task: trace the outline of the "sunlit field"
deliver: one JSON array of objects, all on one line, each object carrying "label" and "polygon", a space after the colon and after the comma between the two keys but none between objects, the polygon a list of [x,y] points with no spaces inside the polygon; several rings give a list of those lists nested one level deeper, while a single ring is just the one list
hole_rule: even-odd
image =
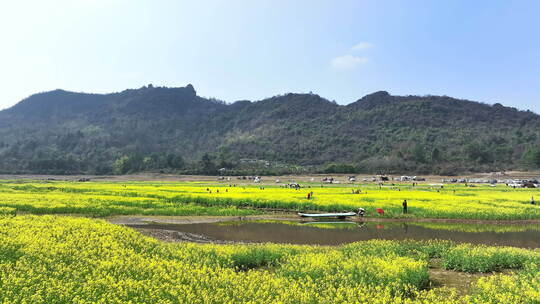
[{"label": "sunlit field", "polygon": [[[378,216],[374,208],[382,208],[385,212],[384,217],[393,217],[468,219],[494,219],[499,220],[540,219],[540,189],[513,189],[501,184],[496,187],[485,185],[470,187],[462,185],[450,185],[440,186],[401,184],[379,186],[374,184],[358,185],[345,184],[339,185],[308,184],[298,190],[281,187],[277,185],[264,186],[253,184],[247,186],[219,183],[128,182],[124,183],[112,182],[22,182],[4,181],[0,183],[1,207],[15,208],[17,212],[26,212],[44,214],[80,214],[98,216],[146,214],[147,215],[240,215],[257,214],[267,210],[289,211],[352,211],[358,208],[364,208],[368,217]],[[406,199],[408,203],[409,214],[403,214],[401,202]],[[536,205],[530,204],[530,198],[538,195]],[[313,195],[309,200],[307,196],[310,191]],[[352,190],[361,190],[355,195]]]},{"label": "sunlit field", "polygon": [[[297,190],[273,185],[240,185],[217,183],[121,182],[2,181],[0,188],[0,303],[510,303],[538,303],[540,299],[540,250],[461,244],[441,240],[423,241],[363,241],[335,247],[264,244],[219,244],[167,243],[145,236],[133,229],[86,217],[101,217],[119,215],[239,215],[260,214],[269,211],[285,212],[306,211],[339,211],[366,208],[368,217],[376,217],[375,208],[384,208],[386,217],[477,219],[540,219],[540,207],[530,204],[530,197],[538,193],[536,189],[513,189],[504,187],[450,185],[444,187],[424,185],[414,187],[404,184],[392,186],[364,185],[330,185],[310,184]],[[435,262],[441,270],[457,274],[469,273],[479,277],[465,287],[457,288],[434,285],[429,273]],[[519,231],[521,226],[503,227],[462,224],[461,231]],[[346,222],[343,226],[320,223],[315,225],[320,228],[349,229]],[[414,222],[410,225],[425,225],[445,229],[445,223]],[[401,202],[405,198],[409,203],[409,214],[402,215]],[[307,199],[308,192],[313,192],[313,198]],[[75,217],[43,214],[77,215]],[[224,222],[219,225],[236,224]]]},{"label": "sunlit field", "polygon": [[[205,245],[186,243],[163,243],[141,235],[134,230],[94,219],[50,216],[0,216],[0,302],[6,303],[336,303],[537,303],[540,299],[540,251],[513,248],[460,245],[444,241],[367,241],[336,247],[277,245]],[[428,266],[432,259],[440,260],[443,268],[472,273],[506,270],[505,274],[498,274],[487,276],[474,283],[468,295],[462,295],[454,289],[430,286]]]}]

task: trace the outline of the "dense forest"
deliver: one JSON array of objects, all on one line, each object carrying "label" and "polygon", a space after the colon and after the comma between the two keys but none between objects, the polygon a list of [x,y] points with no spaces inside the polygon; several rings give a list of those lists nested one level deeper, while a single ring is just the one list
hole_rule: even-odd
[{"label": "dense forest", "polygon": [[198,96],[192,85],[178,88],[148,86],[110,94],[87,94],[58,90],[32,95],[10,108],[0,112],[0,173],[93,174],[121,174],[145,171],[196,174],[277,174],[315,172],[338,173],[432,173],[448,175],[478,171],[497,171],[511,169],[532,169],[540,167],[540,116],[530,111],[522,111],[499,104],[490,105],[443,96],[393,96],[383,91],[370,94],[348,105],[339,105],[314,94],[286,94],[254,102],[238,101],[230,104],[217,100]]}]

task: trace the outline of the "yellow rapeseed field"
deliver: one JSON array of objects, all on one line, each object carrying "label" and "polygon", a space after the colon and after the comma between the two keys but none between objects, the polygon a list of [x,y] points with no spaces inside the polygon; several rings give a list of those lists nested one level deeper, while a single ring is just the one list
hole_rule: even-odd
[{"label": "yellow rapeseed field", "polygon": [[[365,207],[368,216],[375,216],[374,208],[384,208],[386,217],[418,217],[496,219],[540,219],[540,207],[529,203],[530,196],[536,195],[537,189],[512,189],[504,187],[467,187],[456,185],[443,187],[399,185],[383,187],[375,185],[356,185],[322,186],[314,184],[298,190],[276,186],[232,185],[220,183],[88,182],[1,181],[0,189],[0,303],[412,303],[540,303],[540,252],[536,250],[456,244],[446,241],[391,241],[375,240],[334,247],[265,244],[257,245],[207,245],[187,243],[164,243],[145,236],[130,228],[114,225],[99,219],[32,214],[75,214],[97,216],[129,214],[180,215],[244,215],[263,212],[267,208],[290,210],[339,211]],[[463,272],[505,272],[484,277],[474,283],[468,293],[451,288],[430,286],[428,265],[436,258],[445,269]],[[410,215],[401,214],[402,199],[408,199]],[[462,225],[463,231],[478,230],[477,226]],[[420,225],[436,225],[445,228],[443,223],[416,223]],[[306,199],[307,192],[313,192],[313,197]],[[361,190],[359,194],[353,194],[353,190]]]},{"label": "yellow rapeseed field", "polygon": [[[443,241],[416,242],[412,241],[372,241],[355,243],[340,247],[297,246],[287,245],[205,245],[185,243],[162,243],[142,235],[132,229],[114,225],[101,220],[68,217],[6,215],[0,217],[0,303],[506,303],[538,303],[540,299],[540,252],[533,250],[458,245]],[[428,260],[432,258],[440,258],[446,268],[472,272],[505,269],[515,269],[511,274],[488,276],[475,283],[469,295],[461,295],[456,290],[447,288],[429,288]]]},{"label": "yellow rapeseed field", "polygon": [[[494,187],[484,185],[473,187],[466,187],[462,185],[448,185],[443,187],[426,185],[413,187],[409,184],[399,184],[379,187],[375,184],[322,186],[318,184],[310,184],[297,190],[278,186],[238,185],[223,183],[206,184],[202,183],[132,182],[123,183],[103,182],[78,183],[74,182],[24,182],[2,181],[0,185],[1,200],[0,207],[14,207],[20,212],[43,213],[79,213],[100,216],[124,214],[183,215],[243,215],[261,213],[258,209],[265,208],[295,211],[351,211],[361,207],[367,210],[366,216],[377,216],[374,208],[383,208],[386,217],[448,218],[461,219],[540,219],[540,204],[530,204],[531,197],[538,196],[536,200],[540,202],[539,189],[514,189],[501,185]],[[401,204],[404,199],[408,200],[409,214],[403,215]],[[313,196],[308,199],[307,194],[313,191]],[[360,194],[353,194],[353,190],[360,190]]]}]

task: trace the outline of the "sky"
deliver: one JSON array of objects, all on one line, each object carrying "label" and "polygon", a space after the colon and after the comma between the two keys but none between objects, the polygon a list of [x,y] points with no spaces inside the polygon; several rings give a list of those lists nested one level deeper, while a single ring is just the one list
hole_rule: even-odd
[{"label": "sky", "polygon": [[498,103],[540,113],[540,1],[534,0],[456,0],[450,1],[428,0],[375,0],[371,1],[323,0],[208,0],[192,1],[172,0],[84,0],[14,1],[0,0],[0,109],[10,107],[29,95],[58,88],[78,92],[107,93],[146,85],[178,87],[192,83],[200,96],[213,97],[230,102],[238,100],[257,100],[289,92],[305,93],[312,92],[341,104],[348,104],[372,92],[384,90],[394,95],[445,95],[493,104]]}]

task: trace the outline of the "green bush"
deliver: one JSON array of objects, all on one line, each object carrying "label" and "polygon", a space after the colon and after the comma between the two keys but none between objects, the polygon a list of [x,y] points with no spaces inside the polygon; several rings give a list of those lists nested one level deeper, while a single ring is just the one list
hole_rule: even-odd
[{"label": "green bush", "polygon": [[518,248],[506,247],[489,247],[481,245],[475,246],[468,244],[461,244],[447,251],[442,257],[442,261],[444,269],[450,269],[467,272],[486,272],[499,271],[505,269],[522,269],[526,263],[540,259],[540,252],[527,250]]}]

